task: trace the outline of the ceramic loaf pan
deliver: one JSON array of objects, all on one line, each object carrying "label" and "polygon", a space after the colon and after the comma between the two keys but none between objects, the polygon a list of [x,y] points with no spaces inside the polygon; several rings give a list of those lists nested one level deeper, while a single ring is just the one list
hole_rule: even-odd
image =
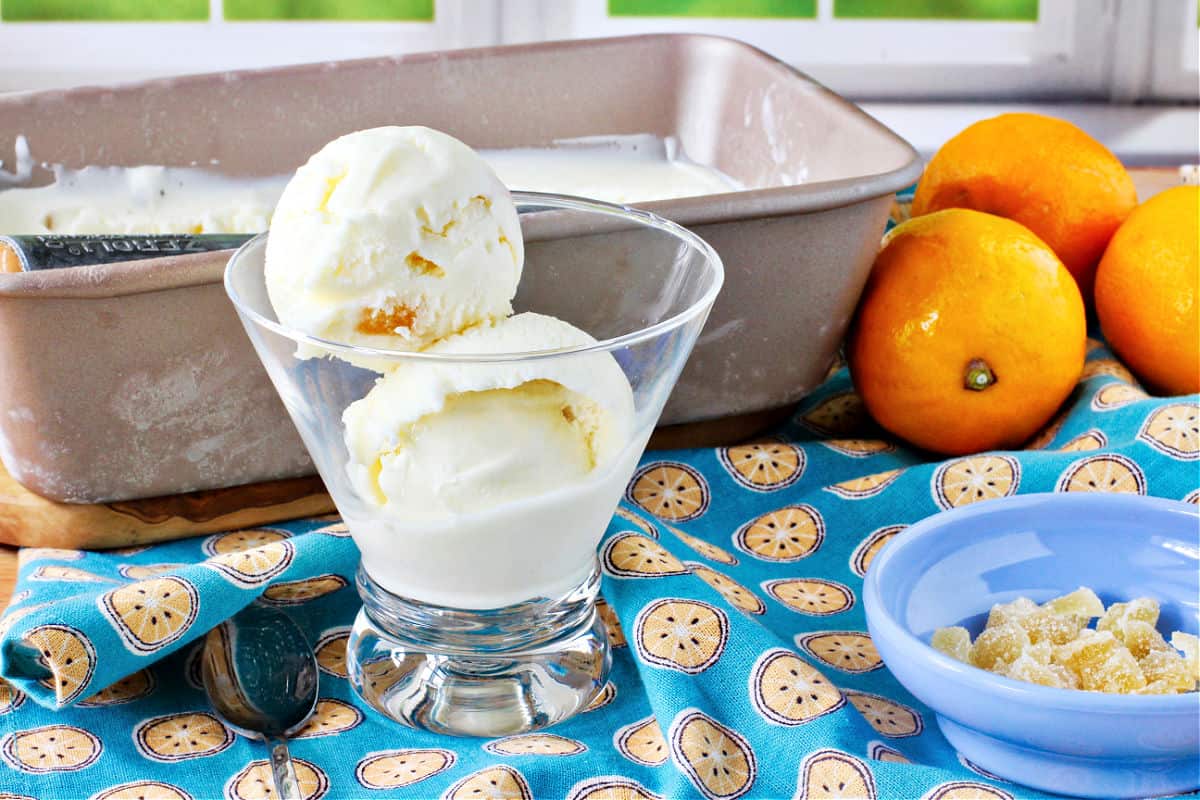
[{"label": "ceramic loaf pan", "polygon": [[[582,136],[645,134],[676,138],[687,157],[716,167],[748,187],[748,191],[650,203],[646,207],[693,228],[716,247],[726,263],[726,285],[665,413],[663,424],[693,423],[787,407],[818,384],[835,355],[883,232],[892,193],[914,181],[921,167],[911,146],[852,105],[789,67],[738,41],[691,35],[662,35],[504,47],[188,77],[118,87],[32,93],[0,98],[0,153],[13,153],[18,135],[26,136],[35,160],[67,165],[209,164],[231,176],[289,173],[328,140],[353,130],[388,124],[427,124],[483,148],[529,147]],[[9,472],[27,488],[57,501],[94,502],[153,496],[308,474],[312,466],[222,292],[221,276],[227,252],[33,273],[0,274],[0,453]]]}]

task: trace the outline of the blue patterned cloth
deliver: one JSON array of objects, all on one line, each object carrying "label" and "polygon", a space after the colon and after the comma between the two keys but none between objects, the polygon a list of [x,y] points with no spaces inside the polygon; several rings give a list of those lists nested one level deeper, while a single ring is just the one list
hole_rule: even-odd
[{"label": "blue patterned cloth", "polygon": [[[590,710],[546,733],[495,741],[447,738],[399,727],[358,703],[344,675],[344,640],[359,603],[351,581],[358,553],[335,517],[120,551],[22,550],[18,591],[3,621],[0,668],[0,798],[260,798],[270,796],[262,745],[236,737],[212,716],[198,682],[198,647],[205,631],[254,600],[288,606],[319,651],[322,672],[317,716],[292,746],[307,797],[531,797],[544,798],[807,797],[1000,798],[1038,795],[994,779],[956,756],[927,710],[893,679],[871,646],[859,597],[864,571],[879,548],[913,522],[943,509],[998,494],[1105,489],[1196,501],[1200,479],[1195,425],[1200,408],[1195,397],[1151,399],[1097,341],[1067,408],[1028,449],[938,462],[884,440],[865,415],[845,369],[836,370],[774,439],[744,447],[647,453],[602,546],[604,614],[616,647],[611,683]],[[683,649],[660,646],[663,619],[682,612],[697,621],[696,641]],[[778,688],[780,671],[799,674],[815,697],[800,717]]]}]

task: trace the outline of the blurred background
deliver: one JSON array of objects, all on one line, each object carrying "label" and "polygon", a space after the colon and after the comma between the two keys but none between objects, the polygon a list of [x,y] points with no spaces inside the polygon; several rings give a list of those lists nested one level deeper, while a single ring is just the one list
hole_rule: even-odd
[{"label": "blurred background", "polygon": [[166,75],[556,39],[670,31],[711,33],[743,39],[794,65],[859,103],[927,154],[971,121],[1036,104],[1040,110],[1070,119],[1098,137],[1130,164],[1194,163],[1200,136],[1198,54],[1198,0],[0,0],[0,92],[133,80]]}]

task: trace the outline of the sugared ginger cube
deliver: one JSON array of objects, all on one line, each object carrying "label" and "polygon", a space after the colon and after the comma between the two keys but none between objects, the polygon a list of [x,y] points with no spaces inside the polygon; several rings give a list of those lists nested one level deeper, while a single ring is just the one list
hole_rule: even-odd
[{"label": "sugared ginger cube", "polygon": [[1196,679],[1189,671],[1186,661],[1173,650],[1153,650],[1139,660],[1139,665],[1148,684],[1160,684],[1166,688],[1162,693],[1186,692],[1195,689]]},{"label": "sugared ginger cube", "polygon": [[1178,631],[1172,634],[1170,642],[1175,649],[1183,653],[1188,669],[1196,681],[1200,683],[1200,638],[1194,635]]},{"label": "sugared ginger cube", "polygon": [[1060,614],[1079,616],[1089,620],[1104,614],[1104,606],[1098,597],[1090,588],[1080,587],[1074,591],[1046,602],[1043,607]]},{"label": "sugared ginger cube", "polygon": [[977,638],[970,652],[970,663],[978,667],[992,670],[998,660],[1010,664],[1016,661],[1030,644],[1029,637],[1025,630],[1015,623],[1006,623],[985,629]]},{"label": "sugared ginger cube", "polygon": [[1125,621],[1112,630],[1114,636],[1124,644],[1136,658],[1140,659],[1154,651],[1170,651],[1169,646],[1155,627],[1139,619],[1132,619]]},{"label": "sugared ginger cube", "polygon": [[1131,601],[1114,603],[1110,606],[1097,623],[1096,629],[1101,631],[1114,630],[1131,621],[1141,621],[1153,626],[1157,624],[1159,613],[1159,605],[1157,601],[1151,598],[1137,598]]},{"label": "sugared ginger cube", "polygon": [[1088,618],[1082,615],[1062,614],[1047,608],[1039,608],[1016,621],[1028,634],[1031,642],[1037,643],[1043,641],[1058,645],[1074,640],[1080,631],[1087,626]]},{"label": "sugared ginger cube", "polygon": [[965,663],[970,663],[971,640],[969,632],[965,628],[958,626],[953,626],[935,630],[931,640],[932,647],[942,653]]},{"label": "sugared ginger cube", "polygon": [[1094,631],[1089,629],[1081,632],[1079,638],[1072,642],[1056,647],[1053,660],[1072,671],[1078,676],[1080,688],[1087,690],[1123,693],[1128,693],[1145,686],[1147,682],[1135,658],[1116,639],[1111,631]]},{"label": "sugared ginger cube", "polygon": [[1025,597],[1020,597],[1006,604],[996,604],[991,608],[986,624],[986,628],[991,628],[1002,625],[1017,622],[1038,609],[1037,604]]}]

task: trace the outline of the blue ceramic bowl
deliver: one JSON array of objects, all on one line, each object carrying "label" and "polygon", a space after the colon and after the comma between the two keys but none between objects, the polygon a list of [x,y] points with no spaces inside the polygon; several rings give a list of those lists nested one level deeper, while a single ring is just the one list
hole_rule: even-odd
[{"label": "blue ceramic bowl", "polygon": [[1184,792],[1200,787],[1200,695],[1130,696],[1050,688],[1008,679],[962,663],[935,651],[928,643],[935,628],[961,624],[977,636],[992,605],[1024,595],[1041,602],[1084,585],[1093,588],[1105,603],[1141,596],[1157,598],[1162,608],[1158,630],[1197,633],[1200,598],[1200,519],[1196,506],[1144,496],[1089,494],[1028,495],[985,502],[929,517],[896,537],[874,558],[862,592],[870,634],[887,667],[913,695],[933,709],[944,736],[969,761],[1005,779],[1054,793],[1092,797],[1143,797]]}]

